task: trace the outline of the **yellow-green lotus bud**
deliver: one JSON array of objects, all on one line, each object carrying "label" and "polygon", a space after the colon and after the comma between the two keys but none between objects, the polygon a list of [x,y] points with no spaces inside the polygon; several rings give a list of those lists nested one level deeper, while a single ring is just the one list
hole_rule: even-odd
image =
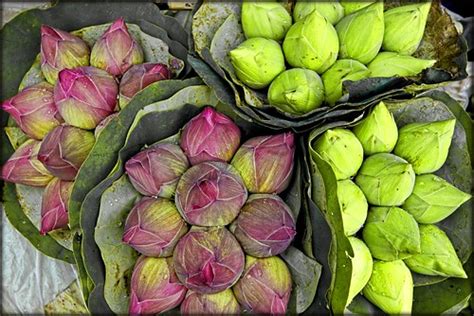
[{"label": "yellow-green lotus bud", "polygon": [[344,14],[347,15],[348,15],[361,9],[370,5],[376,1],[357,1],[345,0],[341,0],[340,3],[344,10]]},{"label": "yellow-green lotus bud", "polygon": [[347,80],[354,81],[360,80],[369,77],[369,72],[366,66],[359,62],[355,60],[347,59],[340,59],[335,62],[322,76],[323,81],[325,90],[325,99],[328,104],[332,106],[342,97],[343,93],[343,82]]},{"label": "yellow-green lotus bud", "polygon": [[337,182],[337,194],[343,222],[344,231],[347,236],[354,235],[363,225],[367,217],[368,204],[364,194],[358,186],[352,180],[342,180]]},{"label": "yellow-green lotus bud", "polygon": [[340,47],[339,54],[339,58],[348,58],[357,60],[365,65],[375,58],[381,47],[384,34],[383,2],[377,2],[344,17],[336,26],[336,30],[339,38]]},{"label": "yellow-green lotus bud", "polygon": [[320,74],[325,71],[336,61],[339,49],[339,43],[336,31],[330,22],[315,10],[304,19],[292,25],[287,33],[283,43],[283,50],[287,61],[291,66],[310,69]]},{"label": "yellow-green lotus bud", "polygon": [[415,179],[415,174],[412,167],[408,162],[401,158],[392,154],[384,153],[378,153],[367,158],[364,162],[355,180],[364,193],[369,203],[378,206],[397,206],[402,205],[405,200],[409,197],[413,190]]},{"label": "yellow-green lotus bud", "polygon": [[363,291],[364,296],[383,311],[388,314],[411,314],[413,298],[413,279],[410,271],[404,263],[400,260],[386,262],[380,261],[374,263],[373,267],[372,276]]},{"label": "yellow-green lotus bud", "polygon": [[363,241],[355,237],[348,237],[349,241],[353,250],[354,255],[351,259],[352,265],[352,270],[348,298],[347,304],[348,306],[353,299],[366,285],[370,278],[372,273],[373,261],[371,254],[368,248]]},{"label": "yellow-green lotus bud", "polygon": [[315,10],[328,20],[333,25],[337,23],[344,15],[344,9],[339,2],[335,1],[323,2],[302,1],[298,1],[294,7],[293,12],[294,21],[297,22],[303,19]]},{"label": "yellow-green lotus bud", "polygon": [[436,226],[434,225],[420,225],[420,231],[421,253],[404,260],[405,262],[412,271],[422,274],[428,275],[450,277],[467,278],[466,272],[465,272],[453,246],[446,233]]},{"label": "yellow-green lotus bud", "polygon": [[405,202],[402,207],[407,211],[412,214],[415,219],[420,223],[427,224],[434,224],[446,218],[450,215],[460,206],[471,198],[471,195],[463,192],[443,179],[433,174],[428,174],[424,175],[416,176],[415,184],[413,192]]},{"label": "yellow-green lotus bud", "polygon": [[369,155],[385,152],[388,153],[392,151],[397,143],[398,135],[398,131],[396,123],[391,112],[387,108],[383,102],[380,102],[363,121],[353,128],[353,131],[361,143],[364,149],[364,154]]},{"label": "yellow-green lotus bud", "polygon": [[271,84],[268,91],[268,99],[270,104],[285,112],[293,114],[304,114],[319,107],[322,103],[324,99],[324,87],[320,76],[312,70],[300,68],[295,68],[285,71],[276,77]]},{"label": "yellow-green lotus bud", "polygon": [[387,51],[396,52],[405,55],[412,55],[417,49],[423,37],[423,36],[428,15],[431,5],[431,1],[423,2],[400,6],[387,10],[384,14],[385,26],[385,30],[382,48]]},{"label": "yellow-green lotus bud", "polygon": [[276,41],[263,38],[250,38],[242,43],[236,48],[228,53],[237,76],[240,80],[248,86],[255,89],[260,89],[269,85],[276,76],[285,70],[285,60],[280,46]]},{"label": "yellow-green lotus bud", "polygon": [[416,76],[424,70],[432,66],[436,63],[436,60],[422,59],[390,52],[380,52],[372,61],[368,66],[370,73],[370,77],[394,77],[399,76],[401,77]]},{"label": "yellow-green lotus bud", "polygon": [[282,3],[265,1],[267,2],[243,1],[241,12],[242,22],[242,27],[246,38],[250,38],[261,37],[278,41],[282,40],[292,23],[292,19],[290,15],[283,5]]},{"label": "yellow-green lotus bud", "polygon": [[418,225],[414,218],[409,213],[402,209],[397,207],[372,207],[369,212],[368,217],[363,230],[363,238],[374,258],[385,261],[390,261],[400,259],[404,259],[416,254],[420,253],[420,235]]},{"label": "yellow-green lotus bud", "polygon": [[363,162],[363,148],[356,136],[349,130],[339,128],[327,130],[323,135],[318,138],[313,147],[314,151],[318,153],[332,168],[335,174],[337,180],[342,180],[350,178],[356,174]]},{"label": "yellow-green lotus bud", "polygon": [[455,126],[455,119],[424,123],[414,123],[403,126],[399,131],[399,137],[394,153],[411,163],[416,174],[422,174],[435,172],[443,166],[447,158]]}]

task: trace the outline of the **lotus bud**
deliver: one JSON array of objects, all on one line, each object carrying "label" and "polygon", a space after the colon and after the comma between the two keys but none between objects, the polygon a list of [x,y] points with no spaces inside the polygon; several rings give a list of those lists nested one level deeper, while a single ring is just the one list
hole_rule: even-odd
[{"label": "lotus bud", "polygon": [[96,139],[99,135],[104,129],[113,119],[119,115],[119,112],[116,112],[108,116],[99,123],[94,130],[94,135]]},{"label": "lotus bud", "polygon": [[311,70],[300,68],[294,68],[283,72],[275,78],[271,84],[268,91],[268,97],[269,103],[282,111],[297,115],[301,115],[309,112],[321,106],[324,99],[324,87],[320,76],[315,72]]},{"label": "lotus bud", "polygon": [[133,207],[126,220],[122,241],[144,255],[155,257],[166,257],[171,256],[174,248],[179,239],[187,232],[187,228],[186,224],[179,214],[174,204],[170,201],[165,199],[159,198],[144,197]]},{"label": "lotus bud", "polygon": [[51,181],[53,177],[38,159],[37,155],[41,142],[34,140],[28,140],[17,148],[10,158],[1,167],[1,180],[9,182],[31,186],[40,187],[46,186]]},{"label": "lotus bud", "polygon": [[129,314],[133,315],[150,314],[155,314],[164,312],[172,309],[178,306],[184,299],[187,289],[178,280],[174,271],[173,261],[171,257],[167,258],[157,258],[141,256],[136,263],[132,275],[131,281]]},{"label": "lotus bud", "polygon": [[229,289],[213,294],[201,294],[190,290],[188,291],[184,300],[180,307],[180,313],[184,315],[227,315],[240,314],[240,307],[231,289]]},{"label": "lotus bud", "polygon": [[383,13],[384,5],[382,1],[378,1],[357,11],[352,14],[346,16],[336,25],[336,29],[339,39],[340,46],[339,55],[339,59],[355,59],[363,64],[367,64],[375,58],[382,45],[384,33],[384,18]]},{"label": "lotus bud", "polygon": [[418,225],[414,218],[406,211],[397,207],[371,207],[369,214],[363,230],[363,238],[374,258],[385,261],[389,261],[407,258],[420,252],[420,235]]},{"label": "lotus bud", "polygon": [[293,133],[289,132],[271,136],[254,137],[245,142],[239,149],[232,160],[232,164],[238,171],[242,177],[247,189],[252,193],[281,193],[288,187],[293,170],[294,162],[295,145]]},{"label": "lotus bud", "polygon": [[322,159],[326,161],[332,168],[337,180],[345,180],[355,175],[362,164],[363,160],[363,148],[356,136],[349,130],[339,128],[327,130],[315,143],[313,147],[314,151],[320,155]]},{"label": "lotus bud", "polygon": [[292,241],[296,234],[296,225],[293,216],[289,207],[281,198],[276,195],[262,194],[255,194],[250,196],[238,217],[229,228],[240,243],[246,254],[256,257],[268,257],[280,254],[286,250]]},{"label": "lotus bud", "polygon": [[348,179],[338,181],[337,188],[337,194],[342,217],[345,235],[349,236],[354,235],[363,225],[367,217],[368,205],[367,201],[362,191],[355,183]]},{"label": "lotus bud", "polygon": [[123,109],[137,93],[151,84],[158,81],[163,80],[171,79],[171,73],[166,65],[159,63],[146,63],[144,64],[134,65],[128,69],[121,79],[120,84],[120,91],[119,106]]},{"label": "lotus bud", "polygon": [[51,131],[45,138],[42,143],[38,153],[38,159],[52,175],[66,181],[70,181],[74,180],[77,173],[83,162],[84,162],[95,143],[94,133],[74,127],[65,125],[60,125]]},{"label": "lotus bud", "polygon": [[325,92],[325,99],[328,104],[332,106],[343,96],[343,82],[347,80],[356,81],[369,77],[369,72],[366,66],[359,62],[355,60],[347,59],[340,59],[335,62],[322,76]]},{"label": "lotus bud", "polygon": [[278,41],[282,40],[292,23],[292,18],[282,3],[276,2],[263,2],[245,1],[242,3],[241,14],[242,27],[246,38],[252,38],[259,37]]},{"label": "lotus bud", "polygon": [[297,22],[305,18],[314,11],[318,11],[318,13],[327,19],[333,25],[337,23],[344,15],[344,9],[338,1],[328,2],[315,2],[301,1],[297,1],[294,7],[293,12],[294,21]]},{"label": "lotus bud", "polygon": [[398,131],[396,123],[391,112],[387,108],[383,102],[381,102],[375,106],[368,116],[352,129],[353,131],[361,143],[364,150],[365,155],[369,156],[378,153],[388,153],[394,150],[398,137]]},{"label": "lotus bud", "polygon": [[370,73],[370,77],[404,77],[415,76],[421,73],[423,70],[433,66],[436,62],[436,60],[422,59],[416,58],[411,56],[401,55],[391,52],[381,52],[376,56],[368,66]]},{"label": "lotus bud", "polygon": [[344,14],[347,15],[351,14],[374,3],[376,1],[360,1],[344,0],[340,0],[340,3],[344,10]]},{"label": "lotus bud", "polygon": [[171,198],[174,194],[179,180],[181,176],[189,167],[188,160],[179,146],[174,144],[167,143],[163,143],[148,148],[140,152],[128,160],[125,165],[125,169],[132,184],[137,191],[146,196],[157,196],[167,198]]},{"label": "lotus bud", "polygon": [[229,56],[237,77],[248,86],[255,89],[259,89],[267,87],[277,75],[285,70],[285,61],[281,47],[276,41],[263,38],[250,38],[242,43],[236,48],[229,52]]},{"label": "lotus bud", "polygon": [[235,237],[225,228],[221,227],[201,227],[193,226],[185,236],[180,239],[174,251],[173,257],[176,273],[180,281],[189,289],[202,294],[211,294],[220,292],[229,288],[235,284],[243,272],[245,260],[243,251]]},{"label": "lotus bud", "polygon": [[413,280],[410,271],[404,263],[400,260],[386,262],[380,261],[374,263],[372,275],[368,283],[363,291],[364,296],[383,311],[388,314],[407,315],[411,314],[413,299]]},{"label": "lotus bud", "polygon": [[355,237],[348,237],[351,246],[353,251],[353,257],[351,257],[352,270],[348,296],[348,300],[346,305],[349,305],[357,294],[362,291],[362,290],[370,279],[372,273],[373,261],[372,256],[368,248],[363,241]]},{"label": "lotus bud", "polygon": [[[414,189],[412,193],[403,205],[404,209],[414,216],[417,222],[424,224],[433,224],[443,220],[449,216],[460,206],[470,199],[471,195],[463,192],[443,179],[433,174],[422,175],[416,176]],[[432,193],[436,191],[436,195]]]},{"label": "lotus bud", "polygon": [[258,314],[269,314],[274,315],[285,314],[292,289],[292,280],[290,272],[283,260],[276,256],[265,258],[255,258],[247,255],[244,274],[233,288],[235,296],[246,312]]},{"label": "lotus bud", "polygon": [[424,123],[414,123],[403,126],[399,131],[399,137],[394,153],[410,162],[412,164],[416,174],[432,173],[441,168],[446,161],[454,132],[456,122],[455,119],[441,121]]},{"label": "lotus bud", "polygon": [[110,26],[97,41],[92,48],[90,61],[92,66],[102,69],[115,76],[122,76],[132,65],[144,63],[144,54],[141,47],[133,38],[130,34],[123,18],[120,18],[113,22]]},{"label": "lotus bud", "polygon": [[210,107],[208,107],[186,124],[182,132],[180,143],[181,147],[193,166],[202,162],[213,161],[229,162],[238,148],[240,143],[240,139],[241,135],[239,127],[228,117],[219,113]]},{"label": "lotus bud", "polygon": [[420,235],[421,252],[412,256],[404,261],[410,269],[414,272],[426,275],[463,278],[467,278],[467,276],[452,244],[446,233],[436,226],[431,224],[429,225],[419,225]]},{"label": "lotus bud", "polygon": [[408,5],[404,5],[387,10],[384,14],[385,30],[382,48],[387,51],[396,52],[405,55],[412,55],[417,49],[423,37],[426,23],[431,5],[431,1],[427,1]]},{"label": "lotus bud", "polygon": [[304,19],[292,25],[287,33],[283,43],[283,50],[287,61],[291,66],[301,68],[307,68],[321,74],[329,68],[337,59],[339,48],[339,43],[336,31],[330,22],[315,10]]},{"label": "lotus bud", "polygon": [[40,234],[43,235],[51,231],[62,228],[67,228],[68,222],[68,211],[67,207],[74,182],[64,181],[55,177],[46,187],[42,197],[41,212],[41,223]]},{"label": "lotus bud", "polygon": [[89,66],[90,49],[82,39],[67,32],[56,29],[46,25],[41,25],[41,50],[40,54],[41,60],[41,71],[48,82],[54,85],[58,77],[58,73],[62,70],[68,68],[70,69],[82,66]]}]

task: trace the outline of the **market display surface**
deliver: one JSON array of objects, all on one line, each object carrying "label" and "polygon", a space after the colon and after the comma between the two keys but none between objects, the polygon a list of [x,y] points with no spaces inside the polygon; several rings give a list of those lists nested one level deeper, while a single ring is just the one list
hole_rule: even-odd
[{"label": "market display surface", "polygon": [[4,53],[2,99],[2,155],[3,205],[6,216],[15,229],[43,254],[73,265],[79,278],[81,306],[66,306],[61,299],[53,310],[71,313],[109,314],[323,314],[360,313],[365,314],[472,313],[472,123],[467,110],[446,93],[436,90],[447,82],[466,78],[467,45],[451,18],[438,1],[310,2],[198,2],[190,11],[160,10],[155,3],[57,3],[49,8],[25,11],[6,24],[1,32]]}]

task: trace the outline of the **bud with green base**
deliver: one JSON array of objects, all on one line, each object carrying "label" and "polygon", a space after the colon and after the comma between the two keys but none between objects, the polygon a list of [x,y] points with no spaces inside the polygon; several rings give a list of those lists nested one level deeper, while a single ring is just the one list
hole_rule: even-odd
[{"label": "bud with green base", "polygon": [[229,289],[213,294],[203,294],[189,290],[187,293],[185,298],[180,307],[180,313],[184,315],[229,315],[240,314],[240,307],[231,289]]},{"label": "bud with green base", "polygon": [[349,236],[354,235],[364,224],[367,217],[368,205],[366,198],[362,191],[355,183],[348,179],[338,181],[337,186],[337,194],[342,217],[345,235]]},{"label": "bud with green base", "polygon": [[293,12],[293,16],[295,23],[305,18],[314,11],[317,11],[324,17],[333,25],[337,23],[344,15],[344,9],[338,1],[324,2],[314,1],[316,2],[306,1],[297,1],[294,7]]},{"label": "bud with green base", "polygon": [[265,2],[245,1],[242,3],[241,14],[242,27],[246,38],[251,38],[260,37],[279,41],[283,39],[286,33],[292,24],[292,20],[290,15],[282,3],[278,2]]},{"label": "bud with green base", "polygon": [[354,254],[352,258],[351,256],[352,270],[350,284],[349,289],[347,305],[349,305],[357,294],[362,291],[362,290],[370,279],[372,273],[373,261],[371,254],[367,246],[359,239],[355,237],[349,237],[348,239],[352,248]]}]

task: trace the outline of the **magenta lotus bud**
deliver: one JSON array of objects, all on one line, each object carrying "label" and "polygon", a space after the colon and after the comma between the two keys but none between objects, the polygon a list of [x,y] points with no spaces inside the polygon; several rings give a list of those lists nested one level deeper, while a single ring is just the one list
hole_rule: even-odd
[{"label": "magenta lotus bud", "polygon": [[144,64],[135,65],[128,69],[127,71],[121,79],[120,84],[120,94],[119,103],[122,110],[138,92],[155,82],[162,80],[171,79],[171,73],[166,65],[159,63],[146,63]]},{"label": "magenta lotus bud", "polygon": [[69,181],[73,181],[79,169],[91,150],[95,142],[94,136],[92,132],[87,131],[74,127],[66,125],[60,125],[50,132],[45,138],[42,143],[38,153],[38,158],[51,174],[63,180]]},{"label": "magenta lotus bud", "polygon": [[41,25],[41,69],[44,76],[49,83],[54,84],[58,77],[58,73],[62,70],[67,68],[71,69],[77,67],[89,65],[90,51],[88,46],[82,39],[67,32],[56,29],[46,25]]},{"label": "magenta lotus bud", "polygon": [[131,182],[135,189],[143,195],[150,196],[157,196],[167,198],[171,198],[175,192],[179,180],[181,176],[188,168],[188,160],[179,146],[174,144],[164,143],[146,149],[140,152],[128,160],[124,166]]},{"label": "magenta lotus bud", "polygon": [[221,162],[205,162],[192,167],[184,173],[179,182],[176,190],[175,201],[179,212],[189,224],[201,226],[223,226],[229,224],[236,218],[242,207],[247,199],[248,194],[243,182],[238,173],[231,165]]},{"label": "magenta lotus bud", "polygon": [[193,226],[187,234],[181,238],[175,248],[173,255],[173,261],[178,279],[189,289],[202,294],[211,294],[220,292],[231,287],[236,283],[243,271],[245,260],[243,251],[235,237],[225,228],[221,227],[201,227]]},{"label": "magenta lotus bud", "polygon": [[239,128],[231,119],[224,115],[217,112],[212,107],[208,107],[184,126],[182,134],[180,144],[191,163],[193,165],[208,161],[216,161],[229,162],[238,148],[241,134]]},{"label": "magenta lotus bud", "polygon": [[54,100],[59,111],[67,124],[84,129],[93,129],[105,118],[114,112],[117,101],[118,87],[114,78],[103,70],[92,67],[78,67],[80,68],[62,70],[59,74],[59,78],[54,89]]},{"label": "magenta lotus bud", "polygon": [[281,198],[276,195],[262,194],[255,194],[250,196],[238,217],[232,224],[230,229],[240,243],[246,253],[255,257],[268,257],[280,254],[286,250],[292,241],[296,234],[296,224],[290,209],[286,203]]},{"label": "magenta lotus bud", "polygon": [[187,232],[187,225],[179,214],[175,206],[171,201],[161,198],[143,197],[133,208],[126,219],[125,228],[122,240],[127,244],[142,254],[154,257],[166,257],[171,256],[174,248],[179,239]]},{"label": "magenta lotus bud", "polygon": [[108,116],[99,123],[94,130],[94,135],[96,139],[98,136],[102,131],[110,122],[111,121],[120,114],[120,112],[116,112]]},{"label": "magenta lotus bud", "polygon": [[33,138],[39,140],[43,139],[48,132],[63,122],[62,118],[59,114],[53,99],[53,86],[45,82],[42,82],[35,85],[28,87],[13,97],[3,102],[2,109],[10,114],[24,133]]},{"label": "magenta lotus bud", "polygon": [[41,223],[40,234],[44,235],[49,232],[58,229],[68,227],[68,204],[73,185],[73,182],[65,181],[55,178],[46,186],[46,187],[42,197],[41,214]]},{"label": "magenta lotus bud", "polygon": [[172,258],[157,258],[141,256],[137,261],[134,268],[131,280],[129,315],[156,314],[170,310],[178,306],[184,299],[187,289],[179,281],[176,276],[174,271]]},{"label": "magenta lotus bud", "polygon": [[187,293],[185,298],[180,307],[180,313],[183,315],[231,315],[240,314],[240,307],[231,289],[229,289],[213,294],[202,294],[189,290]]},{"label": "magenta lotus bud", "polygon": [[232,160],[232,164],[239,172],[249,192],[254,193],[280,193],[288,187],[292,174],[294,162],[295,145],[293,133],[289,132],[272,136],[254,137],[245,142],[239,149]]},{"label": "magenta lotus bud", "polygon": [[37,155],[41,144],[39,141],[33,140],[28,140],[21,145],[5,163],[1,168],[1,178],[3,181],[26,185],[40,187],[46,186],[51,181],[53,177],[38,159]]},{"label": "magenta lotus bud", "polygon": [[142,49],[138,43],[134,40],[130,34],[123,18],[120,18],[113,22],[110,26],[97,41],[92,48],[90,61],[92,66],[105,70],[109,73],[116,76],[120,76],[126,72],[132,65],[144,63],[144,55]]}]

